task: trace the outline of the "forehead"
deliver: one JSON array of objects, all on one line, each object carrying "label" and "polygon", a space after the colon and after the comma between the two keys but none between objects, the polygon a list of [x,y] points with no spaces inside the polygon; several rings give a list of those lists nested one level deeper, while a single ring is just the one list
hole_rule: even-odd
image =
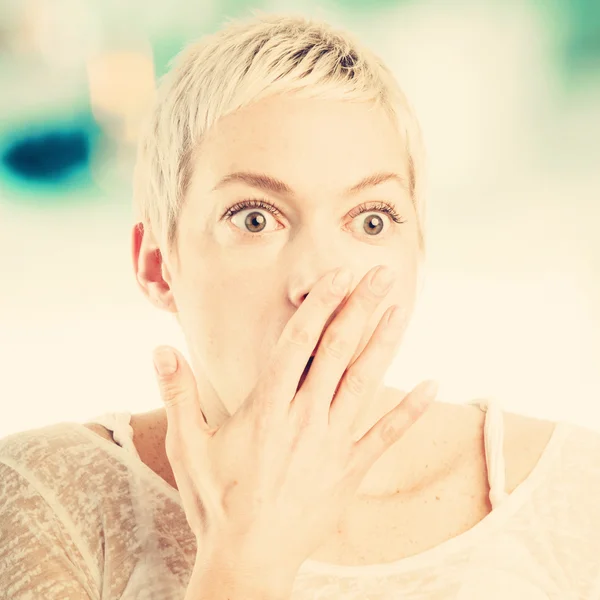
[{"label": "forehead", "polygon": [[373,108],[371,104],[331,100],[304,99],[287,96],[275,96],[256,103],[223,118],[211,130],[201,145],[194,161],[193,188],[211,189],[223,176],[236,171],[253,171],[265,173],[284,181],[300,195],[336,193],[363,178],[377,172],[395,172],[408,180],[408,165],[403,141],[388,115],[380,108]]}]

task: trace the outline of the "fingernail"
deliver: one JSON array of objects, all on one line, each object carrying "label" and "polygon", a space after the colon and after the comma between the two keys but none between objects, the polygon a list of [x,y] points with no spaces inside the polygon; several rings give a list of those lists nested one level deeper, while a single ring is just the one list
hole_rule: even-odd
[{"label": "fingernail", "polygon": [[159,347],[153,351],[153,360],[156,371],[159,375],[164,376],[173,374],[177,369],[177,359],[173,351],[166,347]]},{"label": "fingernail", "polygon": [[388,316],[388,326],[392,329],[399,329],[403,322],[404,324],[406,311],[397,304]]}]

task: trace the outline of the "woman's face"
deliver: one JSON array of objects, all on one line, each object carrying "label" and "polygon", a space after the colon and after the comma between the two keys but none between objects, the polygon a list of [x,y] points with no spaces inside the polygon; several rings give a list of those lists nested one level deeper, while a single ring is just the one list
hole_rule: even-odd
[{"label": "woman's face", "polygon": [[[179,223],[178,242],[179,261],[171,267],[156,258],[159,277],[146,277],[138,270],[138,279],[146,293],[167,310],[176,313],[187,341],[203,407],[210,426],[217,425],[227,413],[232,415],[252,390],[282,330],[322,275],[345,264],[355,273],[351,291],[371,268],[382,263],[393,267],[398,275],[396,285],[374,314],[365,331],[355,357],[363,350],[386,308],[397,302],[411,315],[415,301],[419,252],[417,215],[409,195],[407,157],[402,141],[383,110],[373,110],[367,104],[279,96],[269,98],[222,119],[204,140],[194,159],[193,174]],[[147,235],[138,252],[146,263],[156,248]],[[368,178],[381,183],[353,188]]]}]

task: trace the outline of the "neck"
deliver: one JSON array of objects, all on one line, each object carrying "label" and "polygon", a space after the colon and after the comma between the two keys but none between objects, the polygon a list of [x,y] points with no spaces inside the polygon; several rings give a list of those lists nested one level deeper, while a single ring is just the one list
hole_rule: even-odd
[{"label": "neck", "polygon": [[[432,403],[424,414],[372,465],[357,491],[357,499],[366,501],[387,499],[400,495],[408,497],[422,491],[432,484],[445,478],[457,468],[479,444],[483,429],[482,421],[485,417],[481,411],[460,405],[437,402]],[[386,388],[379,415],[373,415],[371,424],[365,431],[380,418],[400,403],[405,394],[392,388]]]}]

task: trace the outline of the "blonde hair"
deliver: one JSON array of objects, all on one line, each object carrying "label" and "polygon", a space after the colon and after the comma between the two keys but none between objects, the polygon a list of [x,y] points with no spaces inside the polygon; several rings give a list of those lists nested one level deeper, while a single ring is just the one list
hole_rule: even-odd
[{"label": "blonde hair", "polygon": [[206,134],[217,121],[228,114],[274,94],[291,93],[304,97],[369,103],[386,111],[404,141],[407,153],[410,192],[418,217],[420,245],[424,251],[425,200],[423,196],[424,163],[422,139],[417,119],[391,72],[380,59],[350,34],[321,21],[298,16],[259,13],[254,11],[253,17],[242,20],[231,20],[220,30],[188,46],[174,59],[172,68],[161,81],[155,100],[139,139],[138,152],[134,176],[134,206],[136,220],[152,231],[161,249],[169,255],[177,245],[178,220],[192,173],[194,153]]}]

